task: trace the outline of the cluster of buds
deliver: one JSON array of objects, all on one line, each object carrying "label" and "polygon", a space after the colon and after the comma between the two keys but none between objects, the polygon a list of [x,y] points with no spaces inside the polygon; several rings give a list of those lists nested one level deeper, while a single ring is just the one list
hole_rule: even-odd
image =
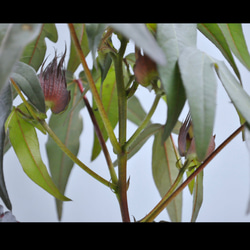
[{"label": "cluster of buds", "polygon": [[63,65],[66,53],[66,49],[65,47],[65,51],[58,64],[57,65],[57,61],[58,57],[55,51],[55,56],[54,58],[48,65],[45,69],[43,69],[46,59],[43,63],[41,67],[41,71],[39,76],[39,80],[44,94],[46,107],[51,109],[52,112],[56,114],[60,113],[66,110],[71,98],[70,93],[67,89],[65,70],[63,67]]},{"label": "cluster of buds", "polygon": [[[182,126],[181,126],[178,138],[178,147],[180,155],[181,156],[185,156],[186,158],[192,155],[196,155],[196,151],[195,142],[193,131],[193,126],[191,118],[190,112],[189,112]],[[206,155],[205,159],[206,158],[214,151],[215,147],[215,135],[211,137],[211,138],[208,149]]]}]

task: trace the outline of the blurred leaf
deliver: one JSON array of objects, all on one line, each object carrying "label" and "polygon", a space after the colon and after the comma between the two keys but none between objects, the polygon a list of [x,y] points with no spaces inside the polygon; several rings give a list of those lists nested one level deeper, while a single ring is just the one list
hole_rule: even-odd
[{"label": "blurred leaf", "polygon": [[34,39],[39,33],[41,26],[40,24],[0,24],[0,91],[4,84],[6,83],[15,63],[19,58],[25,45]]},{"label": "blurred leaf", "polygon": [[250,57],[245,40],[243,33],[241,24],[233,23],[235,24],[218,24],[230,48],[234,54],[245,67],[249,70],[250,70]]},{"label": "blurred leaf", "polygon": [[[79,103],[75,109],[71,112],[72,108],[77,102],[81,95],[80,90],[79,92],[78,87],[75,83],[68,86],[68,88],[71,92],[71,100],[68,109],[63,113],[59,115],[53,113],[50,118],[49,125],[54,132],[58,137],[67,147],[73,154],[77,156],[79,148],[79,140],[83,127],[83,123],[82,118],[79,112],[83,108],[84,104],[83,100]],[[47,154],[49,162],[49,167],[51,172],[52,178],[61,193],[64,194],[68,179],[72,169],[74,162],[69,158],[65,154],[57,145],[51,137],[49,137],[46,146]],[[56,198],[57,212],[60,221],[62,214],[62,208],[63,202],[57,199]]]},{"label": "blurred leaf", "polygon": [[[144,119],[146,115],[146,113],[141,105],[140,101],[138,99],[134,94],[128,101],[128,107],[127,114],[127,118],[132,122],[138,126],[141,124]],[[151,121],[149,121],[149,124],[151,124]]]},{"label": "blurred leaf", "polygon": [[218,24],[214,23],[210,24],[206,23],[207,24],[203,23],[197,26],[200,32],[202,32],[210,41],[214,43],[214,44],[221,52],[227,60],[232,67],[239,80],[241,81],[241,77],[236,64],[235,63],[233,56],[229,47],[227,41],[224,36]]},{"label": "blurred leaf", "polygon": [[108,73],[110,67],[112,63],[112,59],[110,55],[108,54],[110,53],[104,53],[106,54],[99,52],[98,53],[98,63],[100,68],[101,74],[101,84],[102,86],[103,82],[105,79]]},{"label": "blurred leaf", "polygon": [[52,42],[56,43],[58,39],[57,29],[56,28],[55,24],[42,24],[40,31],[36,39],[34,40],[25,47],[21,57],[20,61],[25,63],[31,66],[37,71],[43,62],[47,47],[45,42],[45,38],[49,38]]},{"label": "blurred leaf", "polygon": [[19,222],[15,219],[17,218],[11,213],[13,212],[9,211],[4,212],[3,206],[0,205],[0,223],[5,222]]},{"label": "blurred leaf", "polygon": [[[114,67],[113,63],[112,63],[108,73],[103,83],[102,93],[101,97],[103,104],[105,110],[112,126],[114,129],[118,121],[118,106],[117,104],[118,100],[116,86],[116,80]],[[108,139],[108,136],[100,115],[95,102],[93,99],[93,108],[95,116],[105,141]],[[100,147],[99,141],[94,131],[94,144],[93,146],[91,160],[93,161],[99,154],[101,150],[101,145]],[[99,93],[100,93],[101,83],[101,79],[100,79],[96,82],[96,86]]]},{"label": "blurred leaf", "polygon": [[87,34],[89,48],[91,51],[93,61],[96,68],[97,68],[97,66],[95,58],[97,50],[98,47],[104,31],[105,30],[107,25],[102,23],[101,24],[97,24],[91,23],[93,24],[87,24],[85,25]]},{"label": "blurred leaf", "polygon": [[198,216],[198,214],[200,210],[203,200],[203,171],[200,171],[202,172],[198,174],[195,180],[195,183],[193,193],[193,206],[192,213],[191,222],[195,222]]},{"label": "blurred leaf", "polygon": [[250,104],[250,97],[244,90],[240,84],[226,66],[224,62],[220,61],[216,61],[215,66],[215,70],[223,85],[226,90],[229,97],[232,101],[235,107],[241,114],[246,120],[250,125],[250,114],[249,110]]},{"label": "blurred leaf", "polygon": [[12,71],[11,76],[18,85],[20,89],[24,92],[28,99],[40,112],[44,113],[46,112],[44,95],[39,81],[35,71],[32,67],[22,62],[17,62],[14,66],[13,73]]},{"label": "blurred leaf", "polygon": [[3,201],[8,209],[12,211],[12,206],[9,198],[4,179],[3,165],[4,145],[6,135],[5,134],[5,122],[11,111],[12,103],[11,87],[9,83],[2,88],[2,89],[0,93],[0,196]]},{"label": "blurred leaf", "polygon": [[147,28],[145,24],[108,24],[117,31],[124,35],[127,39],[132,39],[136,46],[143,49],[144,52],[153,60],[157,63],[161,65],[165,65],[166,67],[166,59],[162,50],[157,43],[155,39],[148,29]]},{"label": "blurred leaf", "polygon": [[177,61],[181,52],[185,47],[189,46],[196,47],[196,42],[197,32],[195,24],[157,24],[157,40],[165,55],[167,60],[167,66],[158,65],[158,69],[161,81],[166,94],[167,100],[167,119],[165,127],[163,136],[163,140],[166,140],[174,127],[183,108],[186,100],[185,92],[180,75],[179,69],[178,68]]},{"label": "blurred leaf", "polygon": [[[74,27],[82,50],[86,58],[87,54],[88,56],[89,51],[89,47],[88,42],[86,29],[84,24],[73,24]],[[73,73],[74,73],[80,64],[80,60],[77,53],[73,42],[71,37],[71,43],[70,56],[67,67],[67,70],[72,72]]]},{"label": "blurred leaf", "polygon": [[212,135],[215,115],[216,105],[216,95],[217,83],[215,75],[213,69],[213,61],[203,52],[195,48],[191,47],[187,47],[181,53],[178,61],[182,80],[184,86],[188,101],[193,124],[194,128],[194,133],[196,149],[197,156],[200,161],[204,160]]},{"label": "blurred leaf", "polygon": [[52,180],[41,158],[39,147],[39,143],[35,129],[30,123],[25,121],[19,114],[16,108],[14,108],[9,117],[6,125],[9,130],[9,136],[11,143],[24,171],[30,179],[45,190],[52,195],[57,198],[66,201],[71,200],[62,195]]},{"label": "blurred leaf", "polygon": [[[162,198],[166,194],[169,189],[174,182],[179,172],[178,168],[176,166],[177,161],[172,142],[170,136],[162,145],[162,141],[163,127],[156,135],[155,133],[155,138],[153,143],[152,160],[152,169],[154,181],[159,192]],[[181,221],[182,211],[182,192],[167,206],[167,211],[172,222],[176,222]]]},{"label": "blurred leaf", "polygon": [[[249,157],[249,159],[250,161],[250,131],[249,126],[245,126],[244,131],[245,142],[247,149]],[[246,212],[247,216],[250,212],[250,191],[249,193],[248,202]],[[250,162],[249,162],[249,166],[250,166]]]}]

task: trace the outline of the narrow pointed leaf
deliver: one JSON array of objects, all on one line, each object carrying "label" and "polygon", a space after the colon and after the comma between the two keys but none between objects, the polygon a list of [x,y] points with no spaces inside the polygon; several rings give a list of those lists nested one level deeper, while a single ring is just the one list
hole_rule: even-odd
[{"label": "narrow pointed leaf", "polygon": [[182,110],[186,100],[185,92],[180,75],[177,63],[177,61],[181,52],[186,46],[196,47],[196,40],[197,32],[195,24],[157,24],[157,39],[158,43],[164,52],[167,60],[167,66],[158,65],[158,69],[165,93],[166,93],[168,110],[167,108],[167,120],[163,136],[163,140],[167,139],[175,125]]},{"label": "narrow pointed leaf", "polygon": [[[245,142],[247,149],[249,157],[249,161],[250,159],[250,131],[249,126],[245,126],[244,132]],[[248,215],[250,212],[250,191],[249,194],[247,206],[246,213]],[[250,161],[248,164],[249,168],[250,166]]]},{"label": "narrow pointed leaf", "polygon": [[[101,98],[103,103],[104,108],[107,114],[111,124],[114,129],[118,121],[118,107],[117,103],[118,101],[116,85],[116,79],[115,74],[114,65],[112,64],[106,77],[103,83],[102,92]],[[108,139],[108,136],[100,115],[95,102],[93,99],[93,108],[95,116],[105,141]],[[91,160],[93,161],[99,154],[101,150],[101,145],[100,147],[99,141],[94,131],[94,144],[93,146]],[[101,79],[99,79],[96,84],[97,89],[100,94],[101,84]]]},{"label": "narrow pointed leaf", "polygon": [[[85,57],[88,55],[89,51],[88,40],[87,35],[86,28],[84,24],[73,24],[74,27],[80,44]],[[67,70],[72,72],[73,74],[80,64],[80,60],[77,53],[73,42],[71,37],[71,39],[70,56],[67,67]]]},{"label": "narrow pointed leaf", "polygon": [[0,91],[4,84],[6,83],[16,61],[18,60],[22,53],[24,46],[31,41],[38,35],[41,25],[39,24],[0,24]]},{"label": "narrow pointed leaf", "polygon": [[188,47],[183,50],[181,54],[178,62],[183,83],[187,97],[190,109],[193,124],[194,128],[194,135],[195,139],[196,151],[198,157],[200,161],[204,160],[212,135],[215,115],[216,105],[216,95],[217,83],[214,72],[213,67],[213,61],[204,53],[197,49],[190,47]]},{"label": "narrow pointed leaf", "polygon": [[4,178],[3,165],[4,145],[6,135],[5,134],[5,122],[7,118],[11,111],[12,103],[11,87],[10,84],[6,84],[2,89],[0,93],[0,196],[3,201],[8,209],[12,211],[12,206],[10,201],[6,187]]},{"label": "narrow pointed leaf", "polygon": [[193,193],[193,207],[192,211],[191,222],[195,222],[198,216],[203,200],[203,170],[202,172],[198,174],[195,180],[194,188]]},{"label": "narrow pointed leaf", "polygon": [[131,39],[132,39],[135,44],[139,47],[143,49],[146,54],[153,60],[157,63],[161,65],[165,65],[166,63],[166,59],[162,50],[157,43],[155,39],[148,29],[147,28],[145,24],[111,24],[109,25],[117,31],[122,33],[126,38]]},{"label": "narrow pointed leaf", "polygon": [[24,171],[30,179],[49,193],[60,200],[69,201],[70,199],[62,195],[52,180],[41,158],[39,147],[39,143],[35,129],[30,123],[25,121],[19,114],[17,110],[14,108],[8,120],[7,126],[9,130],[9,136],[11,143]]},{"label": "narrow pointed leaf", "polygon": [[97,66],[95,58],[98,46],[102,37],[102,35],[107,25],[102,23],[100,24],[87,24],[85,25],[87,34],[88,42],[89,47],[91,51],[93,61],[96,68],[97,68]]},{"label": "narrow pointed leaf", "polygon": [[245,67],[249,70],[250,70],[250,57],[248,49],[245,40],[241,24],[237,23],[233,23],[235,24],[219,24],[219,26],[230,48],[234,54]]},{"label": "narrow pointed leaf", "polygon": [[[83,127],[83,123],[82,118],[79,113],[82,108],[83,108],[84,104],[83,99],[72,112],[72,108],[76,104],[81,95],[79,90],[77,84],[71,84],[68,88],[71,92],[71,100],[68,109],[63,113],[59,115],[53,113],[50,118],[49,125],[54,132],[58,137],[67,147],[74,155],[78,155],[79,145],[79,140]],[[49,137],[46,146],[47,154],[49,162],[49,166],[52,178],[61,193],[64,194],[68,181],[69,176],[73,167],[74,163],[57,145],[51,137]],[[62,215],[63,202],[57,199],[56,200],[57,210],[59,221]]]},{"label": "narrow pointed leaf", "polygon": [[50,40],[55,43],[56,42],[57,42],[58,37],[57,30],[55,24],[42,24],[38,36],[24,48],[24,50],[20,59],[20,61],[25,63],[31,66],[37,71],[42,63],[43,62],[47,47],[46,45],[45,38],[49,39]]},{"label": "narrow pointed leaf", "polygon": [[222,83],[229,97],[232,101],[235,107],[241,114],[246,120],[250,125],[250,114],[249,110],[250,104],[250,97],[245,91],[230,71],[226,66],[224,62],[218,61],[216,61],[215,66],[216,72]]},{"label": "narrow pointed leaf", "polygon": [[18,85],[20,89],[24,92],[28,99],[40,112],[44,113],[46,112],[44,95],[39,81],[35,71],[32,67],[22,62],[17,62],[14,66],[13,72],[12,72],[11,76]]},{"label": "narrow pointed leaf", "polygon": [[[160,124],[151,124],[147,126],[136,139],[131,145],[128,149],[127,152],[127,158],[128,160],[134,156],[141,148],[147,141],[151,136],[155,134],[161,129],[162,129],[162,125]],[[116,166],[118,165],[118,161],[117,160],[113,163],[115,167]]]},{"label": "narrow pointed leaf", "polygon": [[[163,128],[156,134],[153,144],[152,159],[152,169],[154,181],[159,192],[162,198],[166,194],[169,189],[174,182],[179,172],[176,166],[177,161],[176,157],[170,137],[162,144],[162,140]],[[167,211],[172,222],[176,222],[181,221],[182,209],[182,192],[167,206]]]},{"label": "narrow pointed leaf", "polygon": [[234,60],[233,56],[229,47],[227,41],[224,36],[218,24],[214,23],[209,24],[207,23],[202,23],[197,26],[200,32],[202,32],[210,41],[214,43],[214,44],[221,52],[227,60],[232,67],[239,80],[241,81],[241,78],[240,73]]},{"label": "narrow pointed leaf", "polygon": [[[146,113],[141,105],[141,104],[138,98],[134,95],[129,99],[128,103],[127,118],[132,122],[138,126],[140,125],[146,116]],[[151,122],[148,123],[151,124]]]}]

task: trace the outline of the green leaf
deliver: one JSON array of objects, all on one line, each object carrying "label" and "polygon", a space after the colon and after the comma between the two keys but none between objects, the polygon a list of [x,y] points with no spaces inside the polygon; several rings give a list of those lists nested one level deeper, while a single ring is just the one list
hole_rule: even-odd
[{"label": "green leaf", "polygon": [[[152,160],[152,169],[154,181],[159,192],[162,198],[166,194],[169,189],[174,182],[179,172],[176,166],[177,159],[175,153],[172,142],[170,136],[162,145],[162,141],[163,127],[156,135],[153,143]],[[182,209],[182,192],[167,206],[167,211],[172,222],[176,222],[181,221]]]},{"label": "green leaf", "polygon": [[25,63],[31,66],[37,71],[43,62],[47,47],[45,42],[45,38],[47,38],[53,42],[57,42],[58,38],[57,30],[55,24],[42,24],[40,31],[36,39],[31,42],[25,47],[21,57],[20,61]]},{"label": "green leaf", "polygon": [[226,66],[224,62],[220,61],[216,61],[215,65],[215,69],[217,74],[221,81],[229,97],[232,101],[235,107],[241,114],[246,120],[250,125],[250,114],[249,110],[250,104],[250,97],[244,90],[240,84]]},{"label": "green leaf", "polygon": [[35,71],[32,67],[22,62],[19,62],[15,64],[12,74],[11,75],[11,76],[18,85],[20,89],[24,92],[28,99],[40,112],[45,113],[46,111],[44,95],[39,81]]},{"label": "green leaf", "polygon": [[14,108],[10,115],[6,124],[9,130],[9,136],[11,143],[24,171],[30,179],[49,193],[60,200],[69,201],[70,199],[62,195],[52,180],[41,158],[39,147],[39,143],[35,129],[30,123],[25,121],[19,114],[16,108]]},{"label": "green leaf", "polygon": [[[68,88],[71,92],[71,100],[68,109],[63,113],[59,115],[53,113],[50,118],[49,125],[50,127],[58,137],[73,154],[77,156],[79,148],[79,140],[83,127],[83,123],[82,118],[79,113],[82,108],[83,108],[84,104],[83,99],[72,112],[72,108],[76,104],[81,95],[80,90],[79,92],[78,87],[75,83],[68,86]],[[68,180],[70,174],[74,163],[57,145],[51,137],[49,137],[46,146],[47,154],[49,162],[49,167],[51,172],[52,178],[61,193],[64,194],[65,190]],[[58,218],[60,221],[62,214],[63,202],[57,199],[56,200]]]},{"label": "green leaf", "polygon": [[165,55],[167,60],[167,66],[158,65],[158,69],[161,81],[166,94],[168,107],[167,112],[167,121],[165,127],[163,136],[163,140],[167,139],[175,125],[182,110],[186,100],[185,92],[180,75],[177,63],[177,61],[181,52],[185,47],[189,46],[196,47],[196,42],[197,32],[195,24],[157,24],[157,40]]},{"label": "green leaf", "polygon": [[39,24],[0,24],[0,91],[4,84],[6,83],[15,63],[19,58],[25,45],[34,39],[38,35],[41,25]]},{"label": "green leaf", "polygon": [[[103,104],[105,110],[112,126],[114,129],[118,121],[118,106],[117,104],[118,100],[116,86],[116,80],[114,67],[113,62],[106,77],[103,83],[102,93],[101,97]],[[95,116],[105,141],[108,139],[108,136],[100,115],[95,102],[93,99],[93,108]],[[94,144],[93,146],[91,160],[93,161],[99,154],[101,150],[101,145],[100,147],[99,141],[94,131]],[[100,93],[101,83],[101,79],[100,79],[96,82],[96,86],[99,93]]]},{"label": "green leaf", "polygon": [[235,24],[218,24],[230,48],[234,54],[245,67],[249,70],[250,70],[250,57],[245,40],[241,24],[233,23]]},{"label": "green leaf", "polygon": [[[151,124],[147,126],[136,139],[131,145],[128,149],[127,156],[127,158],[128,160],[134,156],[141,148],[147,141],[150,137],[159,131],[162,127],[162,125],[160,124]],[[115,159],[114,166],[116,166],[118,165],[118,161],[116,160]]]},{"label": "green leaf", "polygon": [[200,210],[203,200],[203,171],[197,175],[195,182],[193,194],[193,207],[192,211],[191,222],[195,222],[198,216],[198,214]]},{"label": "green leaf", "polygon": [[95,58],[97,49],[99,45],[100,41],[102,37],[102,35],[107,25],[105,24],[86,24],[86,29],[88,41],[89,47],[91,51],[93,61],[96,68],[97,68],[97,66]]},{"label": "green leaf", "polygon": [[162,50],[157,43],[155,39],[148,29],[147,28],[145,24],[108,24],[117,31],[124,35],[127,39],[132,39],[136,46],[142,48],[145,53],[153,60],[157,63],[161,65],[165,65],[166,63],[166,59]]},{"label": "green leaf", "polygon": [[4,144],[6,135],[5,134],[5,122],[11,111],[12,104],[12,100],[11,89],[10,84],[6,84],[2,89],[0,93],[0,196],[3,201],[8,209],[12,211],[12,206],[9,198],[5,183],[4,177],[3,166]]},{"label": "green leaf", "polygon": [[[73,24],[74,27],[76,32],[77,37],[81,46],[81,48],[86,58],[89,52],[89,47],[88,42],[86,29],[84,24]],[[73,42],[71,37],[70,59],[69,57],[69,59],[67,67],[67,70],[72,72],[73,74],[80,64],[80,60],[77,53]]]},{"label": "green leaf", "polygon": [[[134,94],[128,101],[127,118],[132,122],[138,126],[140,125],[146,116],[146,113],[141,105],[140,101],[138,99]],[[150,120],[149,123],[150,124],[151,124]]]},{"label": "green leaf", "polygon": [[128,159],[130,159],[133,155],[137,153],[146,142],[149,138],[162,128],[162,125],[160,124],[151,124],[147,126],[136,139],[131,145],[128,149]]},{"label": "green leaf", "polygon": [[215,75],[213,69],[213,61],[203,52],[199,50],[192,47],[187,47],[181,53],[178,61],[182,80],[184,86],[190,109],[193,124],[194,128],[194,133],[196,149],[197,156],[200,161],[204,160],[212,135],[215,116],[216,104],[216,95],[217,83]]},{"label": "green leaf", "polygon": [[230,49],[228,45],[227,41],[224,36],[218,24],[215,23],[209,24],[202,23],[197,26],[200,32],[201,32],[218,48],[227,60],[232,67],[239,80],[241,81],[241,78],[240,73],[238,70],[237,65],[236,65]]}]

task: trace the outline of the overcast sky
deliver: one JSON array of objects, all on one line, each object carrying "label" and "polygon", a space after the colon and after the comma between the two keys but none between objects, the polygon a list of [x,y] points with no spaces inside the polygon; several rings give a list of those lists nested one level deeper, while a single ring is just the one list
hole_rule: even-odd
[{"label": "overcast sky", "polygon": [[[204,170],[204,190],[203,203],[197,221],[203,222],[220,221],[250,221],[250,215],[245,215],[250,191],[250,161],[246,146],[240,135],[225,148]],[[76,165],[72,170],[65,195],[74,201],[64,203],[64,207],[62,221],[121,221],[120,209],[115,196],[109,189],[93,179]],[[7,187],[13,208],[13,213],[19,221],[57,221],[54,198],[31,181],[24,173],[13,150],[9,149],[4,158],[4,170]],[[128,175],[130,179],[130,186],[128,192],[128,202],[131,218],[142,219],[156,204],[161,199],[152,178],[151,163],[153,136],[136,156],[128,161]],[[220,82],[218,81],[217,107],[214,131],[217,146],[227,138],[239,125],[238,117],[234,108]],[[108,180],[110,176],[102,153],[94,162],[90,162],[93,139],[93,128],[87,112],[84,108],[81,112],[84,122],[84,129],[80,138],[80,148],[78,156],[83,162]],[[63,24],[57,25],[59,36],[57,44],[47,41],[48,47],[47,55],[51,55],[48,60],[52,59],[55,47],[60,54],[64,51],[66,41],[68,49],[70,46],[69,32],[67,26]],[[198,48],[218,59],[224,60],[219,50],[198,32]],[[145,110],[149,110],[154,99],[154,94],[140,86],[135,95],[140,99]],[[182,219],[184,221],[191,221],[192,198],[186,188],[183,197],[184,197]],[[166,119],[166,104],[161,101],[151,121],[164,124]],[[250,74],[236,59],[245,89],[250,95]],[[43,162],[48,165],[45,150],[46,136],[38,132]],[[243,28],[248,48],[250,48],[250,25],[244,23]],[[128,121],[128,136],[130,136],[137,127]],[[155,220],[169,220],[167,213],[163,211]],[[187,103],[179,119],[183,121],[188,111]],[[126,53],[133,52],[133,46],[128,46]],[[112,153],[111,142],[107,142],[108,147]],[[91,96],[89,92],[87,96],[91,103]],[[90,56],[87,63],[92,64]]]}]

